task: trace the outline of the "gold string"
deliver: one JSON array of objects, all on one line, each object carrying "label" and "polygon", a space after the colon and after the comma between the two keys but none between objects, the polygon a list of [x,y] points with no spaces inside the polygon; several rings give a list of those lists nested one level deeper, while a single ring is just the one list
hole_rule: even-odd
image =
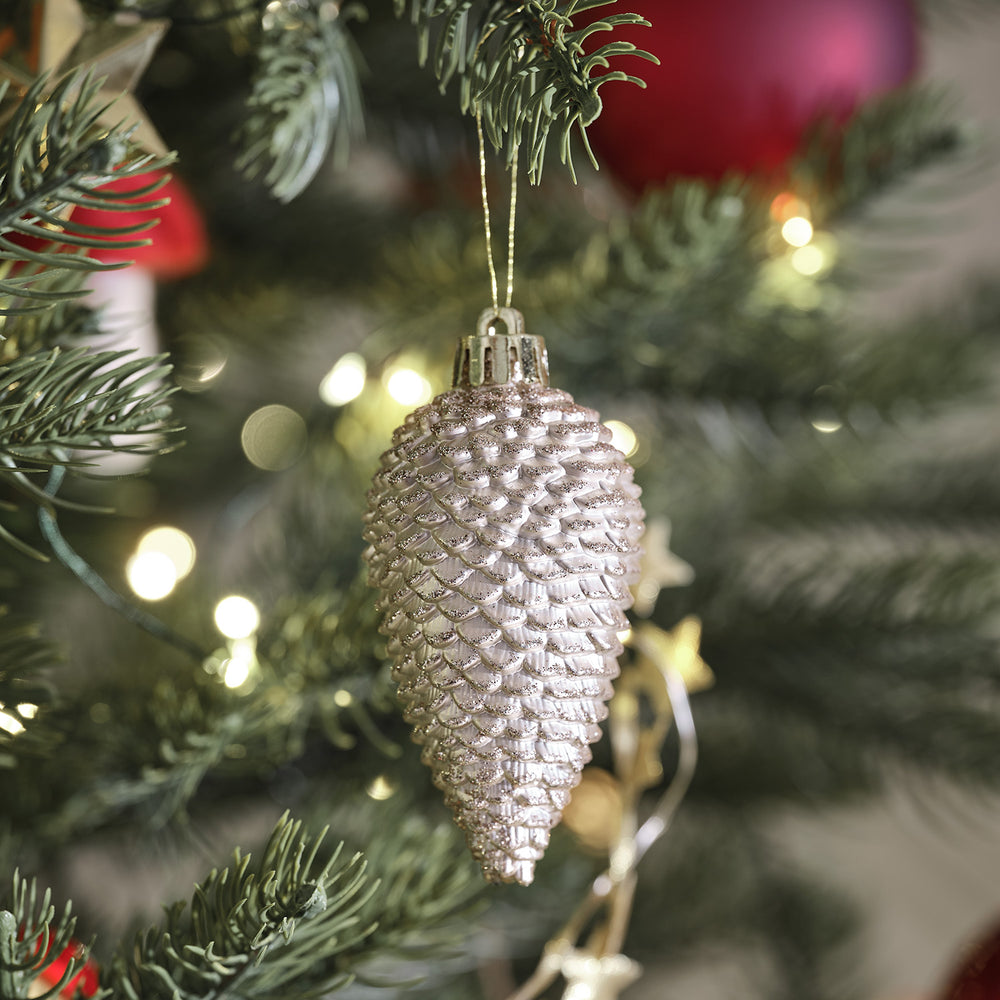
[{"label": "gold string", "polygon": [[476,121],[479,149],[479,156],[482,202],[483,206],[487,261],[491,280],[492,302],[495,311],[499,310],[498,284],[493,256],[490,214],[487,190],[485,144],[481,110],[477,105],[476,112]]},{"label": "gold string", "polygon": [[514,281],[515,220],[516,216],[518,162],[519,144],[514,142],[511,166],[511,193],[509,217],[508,234],[507,281],[506,307],[510,308],[512,304]]},{"label": "gold string", "polygon": [[[491,283],[492,303],[494,310],[499,311],[499,297],[497,273],[494,260],[491,221],[487,187],[485,139],[482,123],[481,109],[477,106],[476,113],[476,121],[479,150],[479,161],[487,261]],[[508,232],[507,263],[506,308],[511,307],[514,287],[514,260],[518,162],[519,144],[514,143],[511,167],[511,193]]]}]

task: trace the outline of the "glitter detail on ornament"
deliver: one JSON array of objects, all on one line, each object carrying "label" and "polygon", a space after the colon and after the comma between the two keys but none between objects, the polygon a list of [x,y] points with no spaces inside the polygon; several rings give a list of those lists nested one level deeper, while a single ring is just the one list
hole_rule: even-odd
[{"label": "glitter detail on ornament", "polygon": [[[379,607],[406,719],[414,726],[413,737],[488,880],[528,884],[596,741],[617,670],[630,586],[637,578],[643,515],[631,469],[594,411],[576,404],[566,392],[548,387],[544,342],[524,335],[521,315],[510,309],[483,313],[477,337],[462,340],[456,360],[456,386],[407,416],[374,478],[364,530],[371,583],[380,589]],[[508,334],[486,333],[490,319],[504,319]]]}]

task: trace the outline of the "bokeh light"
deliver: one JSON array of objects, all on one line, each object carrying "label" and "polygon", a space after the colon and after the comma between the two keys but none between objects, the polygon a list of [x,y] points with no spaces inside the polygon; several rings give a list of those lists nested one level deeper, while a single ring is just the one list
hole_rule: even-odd
[{"label": "bokeh light", "polygon": [[174,566],[177,581],[186,577],[191,571],[195,563],[196,549],[193,541],[189,535],[180,529],[170,526],[162,525],[150,529],[141,537],[136,547],[136,554],[158,553],[167,557]]},{"label": "bokeh light", "polygon": [[624,422],[616,420],[607,420],[604,425],[612,432],[612,444],[627,457],[634,455],[638,448],[638,439],[632,428]]},{"label": "bokeh light", "polygon": [[242,639],[247,638],[255,633],[260,623],[260,616],[257,608],[248,598],[238,595],[230,595],[219,601],[215,609],[214,618],[216,626],[223,635],[232,639]]},{"label": "bokeh light", "polygon": [[805,276],[813,276],[819,274],[824,268],[826,264],[826,257],[823,251],[813,243],[799,247],[791,254],[791,265],[799,273]]},{"label": "bokeh light", "polygon": [[350,353],[340,358],[322,380],[319,386],[319,395],[322,401],[331,406],[341,406],[358,397],[364,389],[366,379],[366,362],[360,354]]},{"label": "bokeh light", "polygon": [[825,433],[833,433],[841,429],[843,425],[841,420],[834,419],[814,419],[811,423],[816,430]]},{"label": "bokeh light", "polygon": [[391,797],[396,792],[396,787],[385,775],[379,775],[370,782],[366,789],[366,793],[373,799],[377,801],[383,801]]},{"label": "bokeh light", "polygon": [[206,390],[224,371],[228,358],[226,349],[221,340],[212,334],[195,336],[183,336],[179,338],[177,354],[179,358],[175,372],[175,382],[188,392],[198,392]]},{"label": "bokeh light", "polygon": [[791,192],[785,191],[775,196],[770,205],[770,215],[777,222],[783,222],[795,216],[809,217],[809,206],[800,198]]},{"label": "bokeh light", "polygon": [[245,421],[241,433],[241,445],[246,456],[252,464],[266,471],[278,471],[289,468],[301,457],[305,450],[307,439],[307,429],[305,421],[297,412],[286,406],[278,404],[269,404],[253,412]]},{"label": "bokeh light", "polygon": [[419,405],[430,401],[433,391],[429,381],[412,368],[397,368],[388,371],[384,377],[384,383],[387,391],[394,401],[402,405],[411,406]]},{"label": "bokeh light", "polygon": [[246,638],[239,638],[233,641],[230,656],[221,662],[219,669],[223,682],[228,688],[235,689],[240,687],[246,683],[250,677],[252,669],[256,661],[255,640]]},{"label": "bokeh light", "polygon": [[175,565],[169,556],[160,551],[145,551],[134,554],[127,562],[125,571],[128,584],[137,596],[148,601],[160,600],[168,596],[175,588],[179,578]]},{"label": "bokeh light", "polygon": [[781,228],[782,237],[790,245],[796,247],[805,247],[813,237],[813,227],[810,221],[802,216],[793,216],[785,221]]},{"label": "bokeh light", "polygon": [[18,735],[24,731],[24,727],[18,719],[13,715],[3,710],[4,706],[0,702],[0,730],[4,731],[11,735]]}]

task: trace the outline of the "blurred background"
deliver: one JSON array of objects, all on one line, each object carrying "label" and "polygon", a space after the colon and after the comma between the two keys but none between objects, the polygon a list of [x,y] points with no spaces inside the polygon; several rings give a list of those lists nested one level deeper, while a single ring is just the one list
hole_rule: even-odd
[{"label": "blurred background", "polygon": [[[620,3],[655,23],[615,29],[662,60],[613,62],[650,84],[605,83],[603,113],[589,129],[599,173],[574,138],[575,185],[550,138],[538,187],[526,184],[531,143],[522,150],[513,302],[549,346],[553,382],[600,411],[635,466],[651,531],[633,622],[706,666],[689,689],[702,757],[676,823],[641,862],[632,928],[622,950],[646,970],[632,985],[557,983],[544,997],[819,1000],[964,1000],[1000,996],[1000,724],[1000,428],[996,362],[1000,307],[1000,10],[994,4],[847,0]],[[151,458],[107,433],[60,495],[115,513],[59,509],[59,545],[37,525],[39,498],[5,478],[0,525],[54,559],[46,565],[12,545],[0,560],[1,857],[72,901],[102,984],[119,987],[137,933],[240,846],[257,851],[284,810],[368,855],[374,894],[363,913],[383,929],[348,945],[329,935],[276,986],[249,980],[244,997],[327,995],[342,972],[360,976],[337,996],[503,999],[514,991],[606,860],[625,793],[604,740],[531,888],[486,888],[422,767],[399,711],[361,557],[364,497],[379,456],[408,412],[447,388],[454,344],[489,302],[475,126],[458,101],[479,49],[440,94],[433,66],[418,66],[418,28],[383,8],[281,0],[267,3],[26,3],[0,34],[4,74],[22,88],[48,61],[61,71],[93,64],[83,37],[111,56],[102,73],[150,61],[132,81],[147,150],[176,149],[170,198],[148,248],[91,247],[90,254],[135,265],[86,277],[91,293],[48,325],[8,317],[3,358],[9,365],[55,344],[169,353],[174,433],[143,424]],[[505,266],[509,142],[487,156],[496,254]],[[155,639],[94,596],[94,573],[166,627]],[[653,749],[668,782],[680,750],[673,731]],[[51,232],[112,223],[79,207]],[[217,994],[176,972],[184,1000]],[[115,17],[134,49],[95,33]],[[94,569],[74,577],[66,548]],[[32,204],[7,189],[16,219]],[[640,810],[649,813],[663,788],[653,785]],[[181,923],[174,936],[196,943],[195,927]],[[699,620],[700,645],[678,625]]]}]

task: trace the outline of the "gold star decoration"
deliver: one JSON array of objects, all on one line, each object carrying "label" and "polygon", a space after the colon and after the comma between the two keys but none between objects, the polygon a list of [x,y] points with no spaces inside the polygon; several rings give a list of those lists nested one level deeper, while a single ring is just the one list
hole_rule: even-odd
[{"label": "gold star decoration", "polygon": [[[642,790],[654,787],[663,780],[662,747],[673,722],[673,706],[665,677],[667,670],[677,671],[690,694],[713,686],[715,676],[700,655],[701,621],[689,615],[667,632],[648,621],[639,623],[630,630],[625,643],[637,653],[624,669],[609,707],[612,719],[612,746],[617,777],[595,766],[585,768],[563,814],[563,822],[586,848],[601,852],[610,850],[618,834],[629,802]],[[650,711],[643,713],[644,703]]]},{"label": "gold star decoration", "polygon": [[[77,0],[14,0],[12,13],[0,33],[0,78],[13,82],[4,105],[20,99],[37,76],[49,73],[48,90],[70,71],[83,69],[104,80],[100,93],[102,98],[113,103],[99,119],[110,129],[123,121],[136,127],[131,139],[147,152],[160,156],[169,152],[132,92],[169,25],[166,19],[140,19],[122,16],[91,20],[86,16]],[[0,107],[0,126],[12,111],[12,106]]]},{"label": "gold star decoration", "polygon": [[665,587],[685,586],[691,583],[695,575],[692,567],[670,550],[671,523],[668,519],[662,518],[648,522],[642,544],[643,550],[640,565],[640,578],[632,589],[634,599],[633,612],[640,617],[646,617],[651,614],[661,590]]},{"label": "gold star decoration", "polygon": [[[700,655],[701,622],[696,616],[687,616],[668,632],[646,621],[635,625],[627,641],[637,652],[634,662],[624,670],[610,706],[613,717],[619,722],[617,732],[613,729],[616,769],[627,781],[639,789],[653,787],[662,780],[661,749],[673,720],[673,707],[664,675],[671,670],[680,675],[688,692],[693,693],[712,686],[715,677]],[[640,702],[644,697],[652,710],[652,720],[640,725]]]}]

